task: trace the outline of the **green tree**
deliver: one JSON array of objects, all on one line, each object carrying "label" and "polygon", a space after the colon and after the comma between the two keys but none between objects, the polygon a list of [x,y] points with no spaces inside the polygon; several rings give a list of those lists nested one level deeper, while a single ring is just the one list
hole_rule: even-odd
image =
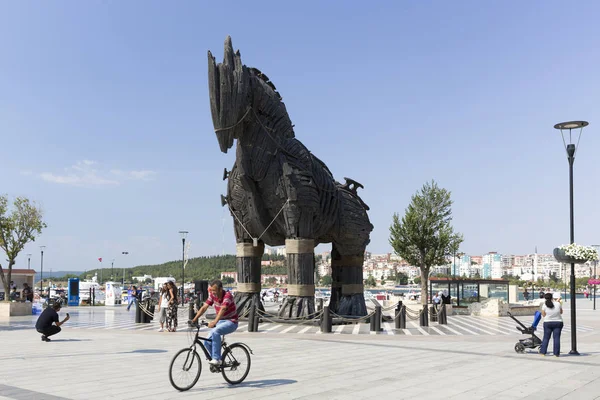
[{"label": "green tree", "polygon": [[419,267],[421,276],[421,297],[423,304],[427,304],[428,298],[428,279],[431,267],[437,265],[444,265],[446,261],[446,256],[464,240],[461,234],[455,233],[451,224],[452,218],[451,207],[452,203],[450,192],[441,188],[434,181],[425,184],[412,198],[402,219],[396,212],[393,217],[393,221],[390,227],[390,236],[389,241],[396,254],[412,265]]},{"label": "green tree", "polygon": [[418,284],[417,285],[421,283],[421,278],[419,277],[415,277],[413,280],[414,284]]},{"label": "green tree", "polygon": [[401,285],[407,285],[409,280],[409,276],[406,274],[402,272],[400,272],[397,276],[396,278],[396,282]]},{"label": "green tree", "polygon": [[366,282],[365,282],[367,286],[372,286],[372,287],[376,286],[376,282],[375,278],[371,275],[366,279]]},{"label": "green tree", "polygon": [[277,278],[272,276],[267,279],[267,283],[271,285],[273,285],[277,284],[278,280]]},{"label": "green tree", "polygon": [[385,285],[386,281],[385,278],[382,277],[380,283],[380,285],[383,285],[381,286]]},{"label": "green tree", "polygon": [[321,281],[320,281],[323,286],[330,286],[332,283],[332,279],[331,275],[324,275],[321,279]]},{"label": "green tree", "polygon": [[223,278],[222,281],[223,284],[228,285],[233,284],[235,281],[235,279],[231,277],[227,276]]},{"label": "green tree", "polygon": [[396,284],[403,285],[407,285],[409,280],[408,275],[402,272],[396,272],[394,276],[393,275],[393,280]]},{"label": "green tree", "polygon": [[9,213],[7,196],[0,196],[0,248],[6,253],[8,264],[4,269],[0,263],[0,275],[4,288],[5,293],[9,294],[9,285],[12,278],[12,270],[18,255],[27,243],[34,241],[47,225],[43,221],[43,212],[36,204],[23,197],[18,197],[14,200],[12,212]]}]

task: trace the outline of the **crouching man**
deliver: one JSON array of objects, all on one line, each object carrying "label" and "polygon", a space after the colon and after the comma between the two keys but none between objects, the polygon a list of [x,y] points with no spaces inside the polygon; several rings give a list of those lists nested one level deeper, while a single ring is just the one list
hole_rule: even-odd
[{"label": "crouching man", "polygon": [[51,308],[49,305],[41,314],[37,321],[36,326],[36,330],[42,334],[41,340],[46,342],[50,342],[49,336],[55,335],[61,331],[60,326],[71,318],[67,312],[65,319],[61,322],[59,321],[59,317],[57,312],[61,309],[61,301],[56,301]]},{"label": "crouching man", "polygon": [[212,328],[210,335],[211,341],[205,341],[205,347],[211,355],[212,359],[209,363],[212,365],[221,365],[221,336],[234,332],[238,326],[238,316],[233,296],[230,292],[223,289],[222,281],[216,279],[210,283],[209,290],[209,297],[193,319],[191,323],[196,323],[199,318],[203,315],[210,306],[214,306],[216,314],[215,319],[208,324],[208,328]]}]

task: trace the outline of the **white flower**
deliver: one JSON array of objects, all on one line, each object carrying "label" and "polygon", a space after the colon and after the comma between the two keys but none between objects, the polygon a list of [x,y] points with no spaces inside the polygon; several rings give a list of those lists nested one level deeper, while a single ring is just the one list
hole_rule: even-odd
[{"label": "white flower", "polygon": [[598,251],[594,248],[586,246],[575,244],[577,243],[571,243],[573,244],[563,245],[558,248],[565,252],[565,255],[572,257],[579,260],[594,261],[598,260],[599,256]]}]

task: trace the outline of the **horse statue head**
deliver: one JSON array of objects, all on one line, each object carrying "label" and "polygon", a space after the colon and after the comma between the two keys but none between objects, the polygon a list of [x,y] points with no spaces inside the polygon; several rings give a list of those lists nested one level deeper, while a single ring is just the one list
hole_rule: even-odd
[{"label": "horse statue head", "polygon": [[234,138],[240,140],[254,127],[259,125],[268,130],[287,137],[294,137],[292,125],[281,97],[273,84],[262,72],[255,68],[250,68],[242,64],[239,50],[234,52],[231,39],[228,35],[224,45],[224,57],[222,63],[216,63],[215,58],[209,50],[208,55],[209,94],[213,124],[221,151],[226,153],[233,145]]}]

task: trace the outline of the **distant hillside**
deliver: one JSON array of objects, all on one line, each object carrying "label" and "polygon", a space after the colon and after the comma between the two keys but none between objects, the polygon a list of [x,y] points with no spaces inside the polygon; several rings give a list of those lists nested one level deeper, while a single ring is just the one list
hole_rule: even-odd
[{"label": "distant hillside", "polygon": [[[52,271],[52,272],[45,270],[44,273],[44,279],[53,278],[62,278],[66,275],[73,275],[70,277],[78,277],[84,273],[84,271]],[[35,276],[35,280],[36,282],[40,280],[41,279],[41,275],[39,271],[37,271]]]},{"label": "distant hillside", "polygon": [[[232,271],[236,271],[236,255],[224,255],[222,256],[216,256],[200,257],[189,259],[185,271],[185,281],[202,280],[220,279],[221,272]],[[130,281],[133,276],[151,275],[153,277],[174,277],[177,281],[181,281],[182,269],[182,260],[176,260],[156,265],[143,265],[125,269],[125,280]],[[276,267],[263,267],[261,271],[265,274],[286,274],[288,269],[284,266],[278,266]],[[81,279],[91,278],[97,272],[100,279],[100,273],[98,269],[93,269],[79,275]],[[103,281],[110,280],[110,268],[104,268],[103,273]],[[123,268],[115,269],[115,280],[120,280],[123,275]]]}]

